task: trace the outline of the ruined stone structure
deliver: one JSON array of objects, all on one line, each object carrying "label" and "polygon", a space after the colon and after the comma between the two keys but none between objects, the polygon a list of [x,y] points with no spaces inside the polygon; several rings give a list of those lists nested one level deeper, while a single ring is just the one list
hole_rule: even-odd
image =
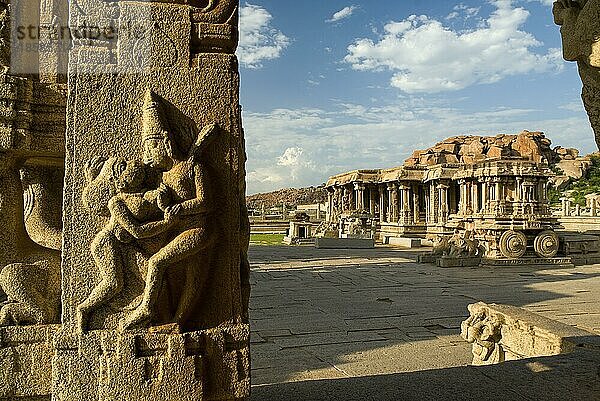
[{"label": "ruined stone structure", "polygon": [[549,319],[537,314],[514,306],[479,302],[468,306],[470,317],[461,323],[461,336],[472,345],[473,365],[490,365],[512,360],[570,353],[579,348],[597,348],[598,337],[592,333]]},{"label": "ruined stone structure", "polygon": [[559,0],[554,3],[553,11],[555,24],[562,26],[560,30],[563,43],[563,55],[565,60],[577,62],[579,72],[583,85],[582,98],[592,126],[598,146],[600,147],[600,21],[598,17],[600,10],[600,0]]},{"label": "ruined stone structure", "polygon": [[[358,212],[367,213],[377,221],[376,237],[384,243],[388,237],[409,236],[421,237],[442,235],[450,238],[443,254],[455,258],[476,257],[476,264],[481,257],[495,263],[504,260],[508,263],[525,255],[546,260],[555,256],[559,247],[559,241],[554,231],[558,220],[550,214],[547,198],[547,182],[552,173],[542,155],[530,145],[500,148],[497,153],[492,147],[482,148],[477,155],[468,155],[467,150],[474,142],[470,140],[451,138],[435,146],[436,152],[417,152],[403,166],[391,169],[355,171],[331,177],[328,183],[330,222],[343,221],[346,215]],[[509,137],[507,143],[527,143],[528,138],[540,134],[524,132],[518,136]],[[459,160],[454,154],[466,155]],[[452,148],[452,152],[444,151],[445,147]]]},{"label": "ruined stone structure", "polygon": [[[249,293],[249,266],[247,258],[249,229],[245,199],[245,152],[239,100],[239,76],[236,55],[238,1],[216,0],[193,2],[145,2],[81,0],[40,4],[39,25],[69,21],[70,30],[77,31],[68,55],[68,81],[64,72],[67,59],[50,36],[41,38],[49,44],[39,48],[38,73],[21,76],[12,72],[8,7],[3,10],[2,62],[6,69],[0,77],[1,114],[0,121],[0,282],[0,399],[47,400],[240,400],[248,398],[250,386],[248,307]],[[98,28],[101,36],[85,35],[90,27]]]}]

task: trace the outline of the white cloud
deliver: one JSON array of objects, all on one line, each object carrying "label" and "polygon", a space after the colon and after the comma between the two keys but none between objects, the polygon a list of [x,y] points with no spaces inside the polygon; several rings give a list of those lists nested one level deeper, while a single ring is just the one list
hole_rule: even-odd
[{"label": "white cloud", "polygon": [[[399,165],[416,149],[424,149],[445,138],[456,135],[494,135],[498,133],[518,133],[524,129],[544,131],[555,145],[579,148],[583,154],[596,150],[594,139],[585,111],[574,106],[551,113],[531,109],[497,108],[476,112],[456,109],[446,104],[420,98],[411,97],[390,105],[374,107],[368,104],[338,104],[336,110],[302,109],[296,110],[280,109],[267,113],[243,112],[248,156],[248,193],[264,192],[287,187],[299,187],[322,184],[329,176],[354,169],[388,167]],[[558,117],[547,118],[546,114]]]},{"label": "white cloud", "polygon": [[246,3],[239,11],[240,19],[240,39],[237,54],[239,58],[241,65],[247,68],[261,68],[264,61],[276,59],[280,57],[283,52],[290,44],[290,39],[279,30],[272,26],[272,15],[263,7]]},{"label": "white cloud", "polygon": [[357,9],[358,7],[354,5],[350,6],[348,6],[333,14],[333,16],[329,19],[325,21],[328,22],[337,22],[344,19],[348,18],[353,15],[353,14]]},{"label": "white cloud", "polygon": [[475,17],[479,12],[481,7],[469,7],[463,4],[459,4],[454,7],[452,12],[445,18],[449,20],[455,19],[463,15],[465,19]]},{"label": "white cloud", "polygon": [[[563,65],[560,49],[550,49],[545,53],[533,51],[542,45],[533,35],[521,29],[529,16],[529,12],[523,8],[513,6],[512,0],[491,0],[496,9],[488,18],[480,20],[476,27],[466,31],[455,31],[445,26],[439,21],[423,15],[419,16],[413,15],[402,21],[385,24],[383,35],[376,41],[366,38],[359,39],[349,46],[345,59],[355,70],[370,71],[388,70],[392,72],[391,85],[409,93],[431,93],[458,90],[477,84],[495,83],[506,77],[534,72],[544,72],[561,69]],[[458,7],[455,11],[475,15],[479,10]]]}]

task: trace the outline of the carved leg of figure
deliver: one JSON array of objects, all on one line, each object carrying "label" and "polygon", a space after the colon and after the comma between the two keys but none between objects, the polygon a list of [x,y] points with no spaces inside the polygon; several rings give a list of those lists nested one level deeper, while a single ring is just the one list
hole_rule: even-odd
[{"label": "carved leg of figure", "polygon": [[178,236],[149,259],[148,264],[148,269],[143,297],[140,306],[122,321],[122,329],[128,329],[136,326],[150,319],[159,294],[166,269],[173,264],[197,254],[208,247],[211,243],[205,229],[198,228],[186,231]]},{"label": "carved leg of figure", "polygon": [[97,236],[92,243],[91,251],[96,265],[100,269],[101,280],[92,291],[85,301],[78,305],[76,318],[78,330],[82,332],[86,330],[90,312],[111,299],[122,291],[123,285],[123,269],[121,255],[118,249],[118,241],[113,235],[111,230],[103,230]]},{"label": "carved leg of figure", "polygon": [[1,324],[9,324],[5,321],[10,321],[16,324],[41,324],[46,323],[51,319],[49,307],[49,301],[45,292],[46,284],[48,277],[47,270],[50,264],[46,261],[42,261],[34,264],[15,263],[4,267],[0,276],[0,284],[8,296],[10,302],[2,307],[0,320]]},{"label": "carved leg of figure", "polygon": [[189,317],[194,305],[202,291],[210,273],[211,261],[208,255],[206,258],[202,258],[202,262],[200,263],[195,262],[189,263],[186,269],[186,280],[175,316],[175,322],[183,326]]}]

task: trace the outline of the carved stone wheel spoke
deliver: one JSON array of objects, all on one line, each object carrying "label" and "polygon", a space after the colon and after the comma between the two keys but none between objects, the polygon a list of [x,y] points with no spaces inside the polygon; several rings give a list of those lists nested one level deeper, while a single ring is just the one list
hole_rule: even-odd
[{"label": "carved stone wheel spoke", "polygon": [[527,245],[527,238],[523,233],[511,230],[510,230],[503,233],[500,238],[499,242],[500,246],[500,251],[505,257],[513,259],[518,258],[524,255],[526,251]]},{"label": "carved stone wheel spoke", "polygon": [[557,254],[559,246],[559,240],[558,236],[555,232],[551,231],[544,231],[537,235],[534,241],[534,250],[540,257],[549,258],[553,257]]}]

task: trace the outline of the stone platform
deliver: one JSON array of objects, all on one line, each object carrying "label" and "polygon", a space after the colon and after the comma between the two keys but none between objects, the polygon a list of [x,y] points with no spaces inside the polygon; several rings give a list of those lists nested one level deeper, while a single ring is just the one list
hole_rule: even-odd
[{"label": "stone platform", "polygon": [[422,246],[422,242],[420,238],[398,237],[390,237],[387,239],[387,243],[392,246],[396,246],[406,248],[417,248]]},{"label": "stone platform", "polygon": [[370,249],[376,247],[373,239],[344,238],[343,238],[315,238],[315,247],[319,249]]}]

